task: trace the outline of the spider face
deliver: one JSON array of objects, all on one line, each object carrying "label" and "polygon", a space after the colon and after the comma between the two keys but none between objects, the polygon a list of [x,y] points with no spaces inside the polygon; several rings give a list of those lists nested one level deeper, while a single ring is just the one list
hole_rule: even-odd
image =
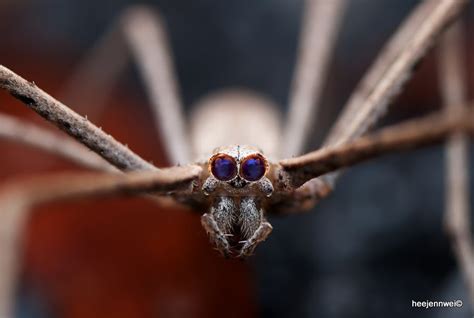
[{"label": "spider face", "polygon": [[263,153],[252,147],[239,145],[217,148],[208,161],[209,176],[202,186],[202,191],[209,197],[210,205],[209,212],[203,215],[202,224],[208,233],[211,240],[222,254],[226,256],[235,255],[242,257],[250,255],[258,243],[264,240],[272,230],[271,225],[264,219],[264,210],[265,202],[271,195],[273,191],[273,186],[270,180],[265,176],[269,169],[269,164]]}]

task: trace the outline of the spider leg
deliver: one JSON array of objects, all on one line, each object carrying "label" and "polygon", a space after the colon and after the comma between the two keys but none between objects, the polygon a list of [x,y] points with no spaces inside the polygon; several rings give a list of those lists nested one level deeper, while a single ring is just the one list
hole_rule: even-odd
[{"label": "spider leg", "polygon": [[[446,176],[445,213],[444,218],[445,228],[452,241],[453,250],[469,291],[471,304],[474,312],[474,250],[472,234],[470,227],[469,180],[468,182],[469,170],[468,136],[461,134],[455,134],[450,137],[446,144],[446,163],[445,170]],[[463,107],[467,99],[466,85],[467,79],[464,69],[466,59],[464,53],[462,25],[460,21],[450,28],[444,36],[440,50],[439,62],[440,86],[446,111],[455,113],[463,111]]]},{"label": "spider leg", "polygon": [[[369,130],[385,112],[389,103],[401,89],[402,85],[407,81],[412,70],[418,61],[424,56],[435,40],[450,23],[457,17],[468,2],[464,0],[428,0],[419,4],[406,20],[399,28],[359,84],[345,106],[341,114],[329,133],[324,143],[326,147],[331,146],[343,145],[339,150],[343,151],[346,143],[360,136]],[[297,184],[301,185],[304,180],[309,182],[295,192],[293,197],[319,199],[331,192],[339,173],[337,172],[309,181],[309,175],[320,175],[320,173],[310,173],[305,177],[301,178],[303,167],[306,165],[302,162],[298,173],[294,172],[290,179],[300,179],[287,182],[280,182],[279,189],[284,192],[294,188]],[[332,167],[326,167],[326,171],[335,171],[344,165],[336,164]],[[332,153],[320,150],[318,155],[327,156]],[[274,201],[281,203],[279,195],[274,195]],[[303,206],[311,206],[312,204],[302,199]],[[337,158],[341,159],[344,154],[340,153]],[[308,159],[308,157],[301,156],[300,160]],[[280,179],[285,180],[284,172]],[[290,162],[295,167],[296,161]],[[294,177],[294,173],[301,175]],[[330,158],[326,158],[321,163]]]},{"label": "spider leg", "polygon": [[[0,139],[15,141],[50,153],[61,157],[84,167],[100,171],[119,172],[121,171],[102,158],[82,145],[65,137],[36,125],[8,115],[0,113]],[[161,207],[177,206],[178,202],[172,198],[168,197],[152,195],[145,195],[146,198],[152,201]]]},{"label": "spider leg", "polygon": [[325,145],[338,145],[360,136],[369,130],[385,113],[389,104],[400,91],[402,86],[409,79],[414,67],[427,52],[442,32],[462,11],[468,1],[462,0],[428,0],[419,4],[401,26],[382,51],[372,66],[363,78],[349,99],[342,112],[326,138]]},{"label": "spider leg", "polygon": [[61,129],[99,155],[113,165],[122,170],[156,170],[157,168],[143,159],[119,142],[83,117],[55,99],[42,90],[33,83],[27,81],[4,66],[0,65],[0,88],[7,90],[13,96],[18,99],[41,116]]},{"label": "spider leg", "polygon": [[301,34],[297,60],[289,100],[289,109],[287,126],[285,127],[281,157],[288,157],[301,154],[311,132],[311,124],[315,122],[318,110],[319,102],[328,68],[332,49],[333,49],[346,4],[346,0],[335,0],[331,1],[321,0],[306,0],[305,5],[305,13],[303,26]]},{"label": "spider leg", "polygon": [[447,114],[443,112],[436,113],[419,119],[411,120],[395,125],[387,127],[369,135],[358,138],[345,144],[323,148],[295,158],[280,161],[282,181],[286,186],[294,189],[312,179],[356,164],[385,154],[420,148],[440,142],[446,139],[454,133],[465,133],[474,136],[474,108],[470,107],[455,114]]},{"label": "spider leg", "polygon": [[72,140],[66,138],[36,125],[8,115],[0,113],[0,138],[22,143],[60,156],[82,166],[97,170],[108,171],[118,171],[118,169],[111,165],[96,154],[92,152],[82,145]]},{"label": "spider leg", "polygon": [[111,26],[109,30],[90,51],[65,88],[64,95],[66,101],[72,101],[80,105],[91,105],[88,110],[80,109],[96,117],[101,111],[104,102],[118,76],[127,64],[129,51],[137,65],[150,100],[156,129],[163,139],[168,157],[172,164],[182,164],[190,161],[190,153],[189,137],[185,127],[185,118],[180,98],[171,54],[163,20],[157,11],[147,6],[133,6],[123,12],[119,19]]},{"label": "spider leg", "polygon": [[265,220],[260,225],[254,233],[248,240],[244,241],[244,244],[241,249],[239,255],[240,258],[244,258],[248,257],[252,255],[255,249],[261,242],[265,241],[267,237],[271,234],[273,228],[271,224]]},{"label": "spider leg", "polygon": [[69,77],[63,85],[58,95],[58,99],[72,106],[72,108],[85,114],[92,120],[98,120],[104,112],[105,104],[112,93],[114,85],[126,68],[129,58],[129,54],[123,36],[121,26],[124,24],[120,18],[116,22],[112,24],[87,52],[85,56],[80,60],[77,66],[74,66]]},{"label": "spider leg", "polygon": [[152,193],[167,194],[171,192],[188,191],[193,186],[193,182],[199,177],[202,169],[197,166],[187,166],[159,170],[154,172],[146,171],[131,172],[126,174],[80,173],[65,173],[55,176],[39,177],[13,181],[0,188],[0,209],[1,213],[0,232],[0,245],[2,253],[0,260],[0,317],[12,317],[14,295],[17,274],[19,269],[21,250],[21,236],[31,208],[37,205],[60,200],[67,200],[80,198],[129,194]]}]

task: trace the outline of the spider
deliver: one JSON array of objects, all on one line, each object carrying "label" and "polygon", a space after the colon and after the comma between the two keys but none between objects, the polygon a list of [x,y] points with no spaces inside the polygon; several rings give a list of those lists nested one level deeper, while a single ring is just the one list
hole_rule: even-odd
[{"label": "spider", "polygon": [[[257,246],[271,234],[272,227],[265,217],[269,214],[294,213],[308,209],[331,193],[342,169],[387,153],[422,147],[449,139],[450,151],[461,153],[467,137],[474,135],[474,112],[471,107],[463,107],[467,102],[462,86],[462,67],[459,62],[459,25],[455,24],[443,37],[442,63],[444,67],[443,92],[447,111],[381,129],[371,134],[366,134],[384,114],[390,101],[396,96],[418,62],[443,32],[462,12],[467,1],[445,0],[428,0],[418,5],[389,42],[354,92],[340,116],[328,134],[321,149],[302,155],[314,120],[331,49],[334,45],[345,4],[344,0],[308,0],[286,123],[282,123],[273,103],[257,93],[241,90],[226,90],[214,93],[205,98],[195,107],[187,125],[179,97],[164,27],[159,14],[147,7],[134,7],[125,11],[117,23],[92,51],[73,80],[71,87],[77,87],[77,83],[100,87],[105,91],[123,63],[123,55],[105,74],[99,74],[108,57],[125,43],[135,57],[144,78],[160,133],[166,141],[166,153],[175,167],[159,168],[148,162],[80,115],[6,67],[0,65],[0,87],[75,139],[79,144],[48,131],[2,114],[0,135],[50,151],[91,168],[107,172],[72,174],[27,179],[8,184],[0,192],[0,205],[2,212],[1,242],[4,252],[0,282],[0,316],[11,314],[11,300],[15,279],[19,234],[31,207],[40,203],[89,196],[128,194],[143,195],[159,204],[182,204],[202,213],[201,222],[213,245],[225,257],[245,258],[253,254]],[[472,247],[466,221],[468,208],[463,197],[452,202],[448,216],[454,246],[469,287],[474,288]],[[456,183],[466,163],[456,161],[452,166],[452,188],[459,187],[452,196],[459,195],[465,185]],[[102,96],[87,96],[99,100]]]}]

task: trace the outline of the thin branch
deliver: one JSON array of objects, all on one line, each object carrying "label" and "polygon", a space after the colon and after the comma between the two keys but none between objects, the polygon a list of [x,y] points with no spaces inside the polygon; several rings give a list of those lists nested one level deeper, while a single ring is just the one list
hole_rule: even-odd
[{"label": "thin branch", "polygon": [[[469,141],[467,136],[463,134],[455,134],[449,138],[446,144],[446,164],[445,168],[446,178],[445,198],[446,202],[444,223],[447,232],[451,238],[454,252],[468,288],[472,309],[474,313],[474,248],[470,223],[469,175]],[[466,60],[464,52],[462,25],[460,21],[449,29],[444,36],[440,49],[439,68],[440,87],[446,112],[451,113],[462,113],[464,104],[467,99],[466,83],[467,77],[465,72]]]},{"label": "thin branch", "polygon": [[400,124],[385,128],[373,134],[359,138],[346,144],[324,148],[299,157],[280,161],[282,168],[288,175],[291,187],[298,187],[311,179],[382,155],[395,152],[423,147],[442,141],[452,134],[458,132],[474,135],[474,109],[469,109],[463,112],[449,116],[443,112],[415,120],[408,121]]},{"label": "thin branch", "polygon": [[444,29],[457,17],[468,2],[464,0],[428,0],[421,3],[403,24],[384,49],[374,64],[366,74],[350,98],[339,118],[331,130],[324,145],[340,145],[360,136],[370,129],[386,111],[389,104],[400,91],[402,87],[410,77],[415,66],[426,53]]},{"label": "thin branch", "polygon": [[21,101],[36,112],[41,116],[61,129],[118,168],[122,170],[156,170],[157,168],[147,162],[123,145],[84,118],[53,98],[34,84],[27,81],[5,67],[0,65],[0,87],[10,92],[10,94]]},{"label": "thin branch", "polygon": [[48,152],[62,157],[82,166],[98,170],[107,171],[118,171],[115,167],[111,165],[102,158],[80,144],[57,134],[35,125],[5,114],[0,114],[0,138],[22,143]]},{"label": "thin branch", "polygon": [[289,116],[287,126],[285,127],[282,151],[282,157],[289,157],[301,154],[311,132],[311,124],[315,122],[319,107],[324,81],[327,75],[331,55],[346,6],[346,0],[306,0],[304,23],[300,38],[300,44],[292,86],[289,105]]},{"label": "thin branch", "polygon": [[127,9],[90,51],[73,76],[65,91],[66,100],[70,100],[81,105],[95,105],[88,108],[86,114],[96,116],[101,111],[103,102],[121,72],[127,64],[130,49],[143,80],[147,94],[150,100],[156,128],[164,142],[167,154],[172,164],[185,163],[190,162],[190,146],[189,137],[185,127],[185,118],[181,101],[178,92],[178,87],[165,28],[163,20],[157,11],[147,6],[139,5]]},{"label": "thin branch", "polygon": [[13,313],[14,298],[18,272],[20,267],[21,241],[23,230],[31,208],[36,205],[59,200],[67,200],[88,197],[106,196],[127,194],[156,193],[166,194],[170,192],[191,190],[194,181],[201,173],[202,169],[198,166],[186,166],[160,170],[152,172],[148,171],[133,172],[126,174],[74,173],[65,173],[51,177],[51,176],[38,177],[21,180],[15,180],[0,188],[0,207],[2,222],[0,222],[0,249],[2,253],[0,260],[0,317],[11,317]]}]

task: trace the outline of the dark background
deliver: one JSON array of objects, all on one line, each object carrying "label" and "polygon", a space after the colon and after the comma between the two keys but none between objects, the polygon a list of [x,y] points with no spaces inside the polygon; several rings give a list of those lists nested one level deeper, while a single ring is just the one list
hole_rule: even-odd
[{"label": "dark background", "polygon": [[[159,209],[140,199],[124,199],[74,203],[42,207],[32,219],[25,237],[24,273],[18,293],[17,317],[220,317],[224,316],[311,317],[468,317],[468,298],[442,227],[443,195],[443,151],[440,146],[407,154],[391,155],[349,170],[340,180],[334,194],[317,206],[312,213],[271,219],[274,231],[269,240],[259,247],[256,256],[246,263],[221,260],[211,248],[199,224],[199,217],[182,211]],[[142,1],[159,8],[167,24],[184,102],[189,107],[201,97],[214,90],[231,86],[244,86],[268,95],[285,110],[293,67],[302,12],[302,1],[289,0],[233,1],[169,1]],[[85,52],[124,8],[136,1],[106,1],[24,0],[0,2],[0,62],[54,94],[60,92],[63,83]],[[417,1],[353,0],[350,4],[333,58],[323,100],[323,113],[314,127],[314,139],[308,150],[316,147],[360,78],[383,44]],[[108,113],[95,121],[146,158],[158,164],[164,164],[159,138],[155,137],[145,95],[133,65],[120,80],[108,102]],[[405,91],[392,107],[386,123],[422,114],[439,106],[435,53],[431,53],[423,62]],[[42,153],[1,141],[2,152],[0,177],[4,180],[18,176],[78,168]],[[466,304],[460,309],[420,309],[411,307],[412,300],[452,300],[461,299]],[[2,91],[0,110],[43,123]],[[465,13],[467,35],[468,75],[472,74],[472,12]],[[72,108],[81,109],[71,101]]]}]

